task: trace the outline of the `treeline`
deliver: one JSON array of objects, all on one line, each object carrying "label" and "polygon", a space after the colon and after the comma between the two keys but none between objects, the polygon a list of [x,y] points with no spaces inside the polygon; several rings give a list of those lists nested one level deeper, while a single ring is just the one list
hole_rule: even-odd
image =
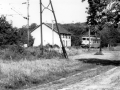
[{"label": "treeline", "polygon": [[[27,44],[27,42],[28,38],[27,40],[28,32],[27,34],[28,29],[27,26],[23,26],[22,28],[17,28],[12,26],[12,24],[11,24],[7,21],[5,16],[2,15],[0,18],[0,46],[11,45],[22,45]],[[34,28],[37,26],[34,22],[33,24],[31,24],[29,28],[30,29],[30,33],[33,29]],[[29,40],[30,44],[28,45],[32,46],[34,40],[30,34],[30,40],[29,38],[30,42]]]},{"label": "treeline", "polygon": [[[96,33],[97,36],[99,36],[101,32],[102,39],[101,37],[102,41],[102,47],[107,47],[108,45],[113,46],[115,46],[119,44],[120,42],[120,26],[119,24],[118,28],[116,28],[112,25],[109,24],[105,24],[103,29],[104,30],[100,31],[96,28],[96,29],[93,27],[91,27],[91,35],[94,35]],[[73,24],[62,24],[62,26],[68,30],[68,31],[72,33],[72,46],[80,46],[81,44],[81,37],[84,35],[88,34],[89,29],[88,28],[87,24],[85,23],[73,23],[75,24],[71,23]]]},{"label": "treeline", "polygon": [[[18,28],[14,27],[7,21],[5,16],[1,16],[0,19],[0,46],[7,45],[21,45],[21,46],[25,44],[27,44],[28,40],[28,32],[27,34],[28,29],[27,26],[23,26],[22,28]],[[98,37],[101,32],[102,39],[101,37],[102,41],[102,46],[105,47],[103,46],[108,46],[108,44],[111,46],[115,46],[119,44],[120,42],[120,26],[119,24],[117,28],[116,29],[113,25],[109,24],[105,24],[103,29],[104,30],[100,31],[96,28],[96,29],[93,27],[91,27],[91,33],[92,35],[96,33]],[[88,28],[87,24],[85,23],[73,23],[69,24],[61,24],[62,26],[70,32],[72,33],[72,39],[71,37],[72,45],[73,46],[80,46],[81,44],[81,37],[86,34],[88,34],[89,29]],[[34,23],[29,26],[30,33],[32,32],[37,25],[38,24]],[[30,35],[29,47],[30,46],[32,46],[34,42],[34,40],[32,36]]]},{"label": "treeline", "polygon": [[70,23],[72,24],[62,24],[63,27],[67,30],[72,33],[71,43],[72,41],[71,45],[72,43],[72,46],[80,46],[81,44],[81,36],[87,32],[88,31],[87,26],[85,23],[74,23],[76,24]]}]

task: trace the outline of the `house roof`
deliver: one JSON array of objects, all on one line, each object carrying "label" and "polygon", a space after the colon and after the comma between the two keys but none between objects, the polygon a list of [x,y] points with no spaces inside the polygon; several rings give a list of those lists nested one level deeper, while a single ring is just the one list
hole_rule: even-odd
[{"label": "house roof", "polygon": [[[58,25],[58,26],[60,34],[72,34],[69,32],[65,29],[59,24]],[[52,24],[50,23],[43,23],[43,24],[52,30]],[[58,33],[58,32],[57,28],[55,24],[53,24],[53,30]],[[40,25],[38,25],[33,31],[40,27]]]}]

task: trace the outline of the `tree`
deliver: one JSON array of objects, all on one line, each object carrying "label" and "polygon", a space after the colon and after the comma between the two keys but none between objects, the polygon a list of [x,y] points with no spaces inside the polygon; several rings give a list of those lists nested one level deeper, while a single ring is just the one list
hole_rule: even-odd
[{"label": "tree", "polygon": [[[28,33],[27,32],[28,28],[25,26],[21,27],[23,28],[19,28],[19,32],[21,40],[22,45],[23,44],[27,44],[28,40]],[[34,23],[29,26],[30,32],[32,32],[37,26],[38,25]],[[32,36],[30,34],[29,42],[29,46],[33,46],[34,40]]]},{"label": "tree", "polygon": [[38,25],[36,23],[32,23],[29,27],[31,33]]},{"label": "tree", "polygon": [[18,46],[19,42],[19,36],[16,29],[18,28],[13,28],[11,24],[10,25],[6,19],[6,17],[2,15],[0,18],[0,46],[3,45],[10,45],[17,44]]},{"label": "tree", "polygon": [[117,44],[118,42],[119,44],[120,38],[120,34],[119,29],[115,29],[114,26],[115,25],[107,24],[107,26],[106,24],[101,32],[102,36],[102,47],[107,47],[108,45],[111,46],[116,46]]},{"label": "tree", "polygon": [[[118,28],[118,24],[120,20],[120,1],[118,0],[88,0],[89,7],[88,8],[88,12],[89,16],[87,18],[87,24],[91,26],[97,27],[98,28],[97,32],[99,33],[100,37],[102,37],[101,31],[103,30],[104,26],[106,23],[111,23],[109,24],[114,25],[115,28]],[[101,43],[100,46],[100,53],[102,49],[101,48]],[[86,1],[84,0],[83,0],[81,1]]]},{"label": "tree", "polygon": [[76,23],[74,24],[62,24],[62,26],[70,32],[72,33],[71,39],[72,45],[73,46],[80,46],[81,44],[81,38],[84,33],[86,33],[87,29],[86,28],[86,24],[84,23]]}]

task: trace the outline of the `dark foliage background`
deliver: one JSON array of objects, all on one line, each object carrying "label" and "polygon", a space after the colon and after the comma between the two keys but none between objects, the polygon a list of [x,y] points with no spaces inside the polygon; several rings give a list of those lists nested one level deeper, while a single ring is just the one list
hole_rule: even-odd
[{"label": "dark foliage background", "polygon": [[[107,47],[108,45],[108,44],[112,46],[115,46],[119,44],[120,42],[120,27],[118,24],[118,28],[115,28],[114,25],[109,24],[105,24],[103,29],[104,30],[100,31],[101,32],[102,39],[101,37],[102,41],[102,47]],[[76,23],[72,24],[62,24],[62,26],[68,30],[68,31],[72,33],[72,39],[71,37],[72,41],[70,42],[72,42],[72,46],[80,46],[81,44],[81,38],[82,36],[87,34],[88,36],[88,27],[86,23]],[[100,30],[98,30],[96,29],[98,28],[95,29],[93,26],[91,29],[91,35],[95,35],[96,31],[98,31]],[[99,32],[97,32],[98,33],[97,36],[99,36]]]},{"label": "dark foliage background", "polygon": [[87,27],[86,23],[73,23],[75,24],[71,23],[72,24],[62,24],[62,26],[70,32],[72,33],[71,41],[72,43],[71,42],[72,46],[80,46],[81,44],[81,39],[82,35],[86,33],[88,30],[87,31]]}]

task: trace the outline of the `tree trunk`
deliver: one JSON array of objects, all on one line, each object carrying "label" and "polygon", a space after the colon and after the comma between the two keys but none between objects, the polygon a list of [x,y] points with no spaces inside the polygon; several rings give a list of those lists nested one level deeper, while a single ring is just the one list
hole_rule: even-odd
[{"label": "tree trunk", "polygon": [[102,45],[101,40],[101,34],[100,37],[100,45],[99,52],[102,52],[102,50],[101,43]]}]

